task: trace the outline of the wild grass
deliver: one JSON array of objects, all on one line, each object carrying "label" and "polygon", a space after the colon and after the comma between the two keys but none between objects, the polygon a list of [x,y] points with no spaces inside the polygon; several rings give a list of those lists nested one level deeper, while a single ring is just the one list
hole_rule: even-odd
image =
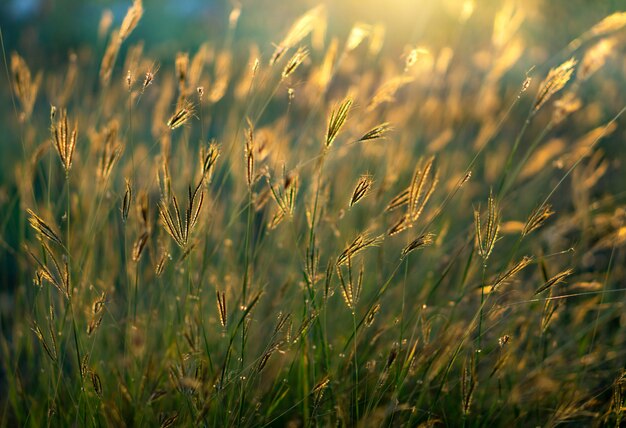
[{"label": "wild grass", "polygon": [[[234,36],[241,10],[233,9],[223,42],[193,43],[187,51],[155,57],[132,34],[145,12],[141,0],[135,0],[118,29],[105,11],[99,31],[107,43],[71,54],[66,70],[38,70],[18,52],[5,53],[6,84],[0,95],[13,110],[1,119],[9,137],[3,142],[23,149],[7,152],[9,169],[0,185],[3,289],[0,299],[0,426],[557,426],[622,426],[626,407],[626,320],[624,310],[626,251],[626,194],[623,188],[625,151],[622,146],[624,13],[617,13],[592,26],[557,53],[541,50],[544,60],[526,68],[525,41],[519,30],[526,18],[506,5],[493,16],[493,38],[476,42],[476,55],[468,55],[466,39],[444,46],[411,39],[404,49],[385,44],[382,27],[359,22],[342,36],[326,30],[329,17],[323,5],[307,11],[290,27],[275,30],[276,48],[245,44]],[[464,8],[458,25],[470,25],[481,9]]]}]

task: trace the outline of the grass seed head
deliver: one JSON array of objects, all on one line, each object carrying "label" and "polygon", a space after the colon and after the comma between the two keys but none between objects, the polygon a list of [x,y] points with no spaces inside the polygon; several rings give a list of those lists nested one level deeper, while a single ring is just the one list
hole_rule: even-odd
[{"label": "grass seed head", "polygon": [[127,178],[125,181],[126,185],[126,189],[124,195],[122,203],[122,210],[121,208],[122,218],[123,222],[126,222],[129,213],[133,194],[132,187],[130,182]]},{"label": "grass seed head", "polygon": [[191,102],[185,101],[181,104],[183,105],[168,119],[167,126],[172,130],[173,130],[182,126],[192,117],[194,116],[194,106]]},{"label": "grass seed head", "polygon": [[369,192],[374,182],[372,175],[366,174],[360,177],[350,199],[349,204],[350,208],[366,196]]},{"label": "grass seed head", "polygon": [[255,153],[254,129],[252,123],[248,118],[248,128],[245,135],[245,145],[244,154],[246,166],[246,181],[249,191],[251,191],[254,180]]},{"label": "grass seed head", "polygon": [[351,258],[365,249],[370,247],[374,247],[380,245],[384,239],[384,235],[379,235],[371,238],[368,234],[364,233],[358,235],[352,242],[339,256],[336,263],[338,267],[339,266],[346,264],[349,260]]},{"label": "grass seed head", "polygon": [[23,58],[14,51],[11,55],[11,63],[10,65],[12,77],[12,84],[16,95],[22,105],[23,115],[23,119],[27,119],[31,116],[37,95],[42,79],[42,74],[40,71],[33,80],[30,69]]},{"label": "grass seed head", "polygon": [[434,160],[434,156],[427,160],[422,168],[420,161],[414,172],[413,178],[409,187],[408,198],[408,214],[413,222],[417,221],[424,209],[426,204],[430,198],[438,182],[438,175],[436,171],[433,177],[430,173],[432,169]]},{"label": "grass seed head", "polygon": [[295,54],[292,56],[283,70],[282,75],[283,80],[288,77],[305,61],[309,54],[307,49],[303,47],[299,47]]},{"label": "grass seed head", "polygon": [[309,10],[292,25],[284,39],[277,45],[273,54],[270,60],[270,65],[274,64],[280,60],[286,51],[296,45],[314,30],[316,26],[321,25],[325,19],[325,8],[322,4]]},{"label": "grass seed head", "polygon": [[220,323],[225,329],[227,325],[227,314],[226,297],[225,292],[220,291],[216,289],[216,300]]},{"label": "grass seed head", "polygon": [[158,63],[153,63],[151,67],[146,71],[142,85],[141,93],[145,92],[146,88],[151,85],[154,81],[155,77],[159,70],[160,66]]},{"label": "grass seed head", "polygon": [[27,209],[27,213],[29,214],[29,222],[31,226],[37,233],[39,237],[44,237],[58,245],[61,246],[63,245],[59,235],[55,232],[53,228],[46,223],[43,219],[34,213],[31,209]]},{"label": "grass seed head", "polygon": [[497,239],[500,226],[500,221],[498,207],[494,197],[490,194],[488,199],[487,216],[487,222],[484,224],[481,223],[481,215],[479,210],[474,210],[476,244],[479,254],[482,258],[485,264],[493,250]]},{"label": "grass seed head", "polygon": [[571,276],[574,272],[572,268],[560,272],[549,279],[540,287],[536,290],[534,294],[537,295],[548,289],[552,288],[553,286],[563,282],[567,277]]},{"label": "grass seed head", "polygon": [[339,105],[339,106],[332,110],[329,119],[325,142],[325,147],[328,148],[330,147],[343,126],[347,120],[348,114],[353,102],[351,98],[347,97]]},{"label": "grass seed head", "polygon": [[495,291],[500,285],[510,280],[511,279],[526,267],[533,262],[532,257],[524,256],[521,260],[514,265],[505,272],[497,277],[491,287],[491,291]]},{"label": "grass seed head", "polygon": [[384,138],[386,133],[392,128],[388,122],[385,122],[379,125],[378,125],[371,129],[360,137],[356,142],[362,142],[380,139]]},{"label": "grass seed head", "polygon": [[572,75],[577,62],[573,57],[557,67],[550,70],[547,76],[541,84],[533,107],[533,112],[537,112],[543,105],[548,102],[551,97],[565,87]]},{"label": "grass seed head", "polygon": [[403,248],[401,255],[402,258],[405,258],[408,254],[417,249],[432,245],[434,241],[434,234],[430,233],[426,233],[419,236],[408,244],[408,245]]},{"label": "grass seed head", "polygon": [[188,202],[184,213],[182,213],[176,197],[172,195],[171,202],[171,209],[163,198],[159,204],[159,214],[162,224],[169,235],[173,238],[177,245],[183,249],[188,249],[191,233],[196,225],[203,205],[204,197],[204,192],[198,186],[193,189],[190,185],[188,188]]},{"label": "grass seed head", "polygon": [[128,10],[126,14],[120,27],[119,33],[119,37],[120,41],[124,41],[132,32],[138,24],[142,16],[144,11],[143,9],[142,0],[134,0],[133,4]]},{"label": "grass seed head", "polygon": [[550,204],[543,204],[533,210],[533,211],[527,220],[523,228],[522,232],[522,236],[526,236],[535,230],[541,227],[549,217],[551,217],[554,213]]},{"label": "grass seed head", "polygon": [[61,161],[67,177],[71,168],[77,140],[78,130],[77,122],[76,120],[71,128],[68,119],[66,110],[62,108],[59,119],[52,124],[53,134],[53,142]]},{"label": "grass seed head", "polygon": [[132,255],[132,259],[134,262],[138,262],[144,249],[148,239],[149,235],[147,232],[143,232],[137,239],[133,245]]},{"label": "grass seed head", "polygon": [[111,36],[104,53],[101,64],[100,69],[99,75],[101,84],[103,87],[108,85],[120,50],[121,44],[121,39],[119,36],[119,32],[114,32]]}]

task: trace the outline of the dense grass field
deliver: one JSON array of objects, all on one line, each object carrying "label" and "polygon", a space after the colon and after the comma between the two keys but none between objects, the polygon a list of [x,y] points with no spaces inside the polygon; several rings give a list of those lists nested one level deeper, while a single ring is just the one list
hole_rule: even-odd
[{"label": "dense grass field", "polygon": [[626,151],[624,144],[626,13],[613,11],[605,17],[588,5],[588,14],[554,15],[549,2],[444,1],[422,22],[417,8],[409,12],[431,30],[400,33],[390,24],[352,19],[349,6],[305,6],[259,31],[245,30],[246,7],[230,7],[217,37],[154,44],[139,38],[159,29],[141,26],[152,5],[136,0],[118,15],[104,8],[86,43],[70,51],[62,62],[6,44],[2,33],[0,220],[0,427],[39,426],[255,426],[615,426],[626,424]]}]

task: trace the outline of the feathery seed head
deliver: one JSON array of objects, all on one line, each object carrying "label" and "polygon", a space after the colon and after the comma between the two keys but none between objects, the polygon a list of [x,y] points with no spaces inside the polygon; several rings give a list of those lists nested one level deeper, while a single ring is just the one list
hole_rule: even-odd
[{"label": "feathery seed head", "polygon": [[337,108],[332,111],[331,112],[329,120],[328,125],[325,142],[325,147],[329,148],[344,125],[347,119],[348,114],[353,102],[352,98],[346,97]]},{"label": "feathery seed head", "polygon": [[406,246],[402,249],[401,258],[405,258],[408,254],[417,249],[432,245],[434,241],[434,234],[430,233],[426,233],[421,235],[412,241]]},{"label": "feathery seed head", "polygon": [[353,192],[350,200],[349,205],[351,207],[365,197],[368,193],[372,186],[374,181],[371,175],[365,174],[366,175],[361,175]]},{"label": "feathery seed head", "polygon": [[187,101],[183,101],[181,109],[180,107],[168,120],[167,125],[171,130],[173,130],[185,124],[194,114],[194,107],[192,103]]},{"label": "feathery seed head", "polygon": [[63,167],[67,177],[71,168],[77,139],[77,123],[75,120],[71,130],[67,115],[67,111],[62,108],[59,120],[54,122],[52,125],[53,139],[54,145],[60,158]]},{"label": "feathery seed head", "polygon": [[493,250],[497,239],[500,226],[500,222],[498,208],[494,197],[493,197],[491,193],[488,199],[487,216],[487,222],[484,224],[481,223],[481,215],[478,209],[474,211],[476,243],[479,255],[482,257],[484,264]]},{"label": "feathery seed head", "polygon": [[564,87],[570,79],[572,75],[577,62],[573,57],[557,67],[550,70],[547,76],[541,84],[538,94],[537,94],[533,108],[533,112],[537,112],[550,98]]},{"label": "feathery seed head", "polygon": [[143,14],[143,9],[142,0],[134,0],[133,4],[128,10],[120,27],[119,34],[118,36],[121,41],[125,40],[132,32],[135,29]]},{"label": "feathery seed head", "polygon": [[374,140],[384,138],[386,133],[392,128],[389,123],[386,122],[381,124],[374,127],[360,137],[356,142],[361,142]]},{"label": "feathery seed head", "polygon": [[293,56],[292,56],[283,70],[282,74],[282,78],[284,79],[291,75],[306,59],[309,53],[307,49],[303,47],[299,47]]}]

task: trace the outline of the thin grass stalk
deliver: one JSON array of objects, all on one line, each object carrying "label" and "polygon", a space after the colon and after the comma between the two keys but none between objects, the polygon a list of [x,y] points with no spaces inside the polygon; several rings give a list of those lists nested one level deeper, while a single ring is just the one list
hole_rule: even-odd
[{"label": "thin grass stalk", "polygon": [[66,190],[67,196],[66,217],[66,236],[67,278],[68,296],[69,294],[68,303],[72,326],[73,334],[73,338],[76,354],[77,362],[77,366],[80,376],[80,395],[81,401],[84,391],[84,378],[82,368],[82,361],[80,347],[80,343],[78,337],[78,330],[76,322],[76,316],[73,302],[75,294],[72,289],[72,262],[70,249],[71,245],[71,204],[70,181],[69,170],[66,173]]},{"label": "thin grass stalk", "polygon": [[507,181],[506,175],[502,180],[502,187],[498,194],[499,201],[508,191],[512,185],[531,155],[534,151],[538,145],[548,133],[553,129],[553,125],[552,119],[543,129],[539,135],[535,138],[525,153],[524,156],[518,164],[517,162],[517,166]]},{"label": "thin grass stalk", "polygon": [[498,186],[497,195],[501,195],[504,186],[516,152],[523,137],[533,117],[532,109],[531,109],[521,129],[518,133],[515,140],[511,150],[508,155],[505,164]]},{"label": "thin grass stalk", "polygon": [[138,298],[138,292],[139,272],[139,268],[140,260],[138,260],[135,264],[134,286],[133,307],[133,323],[136,323],[137,312]]},{"label": "thin grass stalk", "polygon": [[132,178],[132,183],[137,183],[136,176],[136,168],[134,155],[135,151],[135,147],[133,135],[134,135],[133,130],[133,117],[132,94],[132,90],[129,84],[128,93],[128,101],[129,123],[129,127],[128,129],[130,145],[131,156]]},{"label": "thin grass stalk", "polygon": [[354,368],[354,374],[355,390],[354,394],[355,406],[355,425],[359,423],[360,418],[359,407],[359,372],[357,352],[357,348],[358,338],[357,333],[356,312],[354,308],[351,312],[353,324],[353,334],[354,338],[353,343],[354,347],[353,351],[354,355],[354,362],[353,360]]},{"label": "thin grass stalk", "polygon": [[481,290],[481,296],[479,318],[478,330],[477,343],[477,351],[481,353],[482,333],[482,324],[484,313],[483,315],[483,310],[485,299],[486,277],[486,263],[483,263],[482,266]]}]

